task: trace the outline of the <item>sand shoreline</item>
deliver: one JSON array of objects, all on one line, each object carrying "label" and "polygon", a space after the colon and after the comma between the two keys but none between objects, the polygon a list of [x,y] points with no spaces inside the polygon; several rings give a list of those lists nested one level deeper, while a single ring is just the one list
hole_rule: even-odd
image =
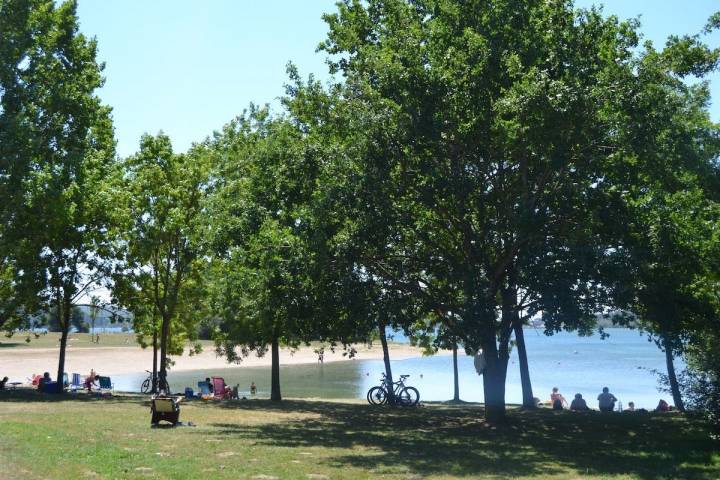
[{"label": "sand shoreline", "polygon": [[[134,346],[122,346],[100,347],[92,348],[68,348],[66,355],[66,372],[84,375],[92,369],[101,374],[110,375],[135,374],[152,368],[152,350]],[[59,354],[57,348],[18,348],[0,350],[0,378],[7,375],[11,382],[24,382],[34,374],[48,371],[54,379],[56,375]],[[183,356],[171,357],[175,363],[172,367],[173,372],[197,370],[206,370],[266,366],[270,365],[269,351],[263,358],[252,355],[243,359],[240,364],[228,363],[223,357],[218,357],[213,348],[204,348],[201,353],[190,356],[187,350]],[[314,364],[318,362],[318,356],[314,351],[315,347],[310,346],[293,351],[280,349],[280,365]],[[389,347],[392,360],[400,360],[422,356],[422,350],[409,345],[393,344]],[[369,347],[365,345],[357,345],[355,359],[359,360],[382,359],[382,350],[379,344]],[[350,361],[341,348],[332,352],[326,349],[324,356],[324,362]],[[445,355],[450,352],[438,352]]]}]

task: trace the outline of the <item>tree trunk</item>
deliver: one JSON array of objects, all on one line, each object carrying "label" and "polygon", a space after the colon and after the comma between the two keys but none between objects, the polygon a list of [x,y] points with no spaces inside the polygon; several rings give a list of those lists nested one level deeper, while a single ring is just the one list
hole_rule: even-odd
[{"label": "tree trunk", "polygon": [[379,320],[378,325],[381,343],[383,351],[383,357],[385,369],[386,381],[385,387],[388,394],[388,400],[391,405],[395,404],[394,388],[393,381],[389,352],[386,335],[386,326],[383,321]]},{"label": "tree trunk", "polygon": [[61,329],[60,348],[57,378],[57,393],[63,393],[64,391],[63,377],[65,369],[65,364],[66,350],[70,324],[70,319],[71,315],[69,302],[63,301],[62,306],[59,305],[58,310],[58,317]]},{"label": "tree trunk", "polygon": [[152,380],[151,393],[156,394],[158,390],[157,388],[158,380],[158,354],[157,329],[156,325],[153,325],[153,359],[152,376]]},{"label": "tree trunk", "polygon": [[485,412],[485,417],[488,422],[497,423],[504,421],[506,412],[505,403],[505,377],[506,365],[504,370],[501,361],[497,358],[488,361],[483,377]]},{"label": "tree trunk", "polygon": [[454,391],[453,402],[460,402],[459,389],[459,378],[458,369],[457,348],[457,344],[455,341],[453,344],[453,362],[454,384]]},{"label": "tree trunk", "polygon": [[277,402],[281,401],[280,377],[279,366],[279,340],[277,336],[272,338],[271,351],[272,349],[271,355],[272,357],[271,362],[271,401]]},{"label": "tree trunk", "polygon": [[532,388],[527,357],[526,347],[524,339],[524,335],[523,326],[519,319],[519,315],[515,312],[514,330],[517,346],[520,372],[523,398],[523,408],[533,409],[537,407],[535,403]]},{"label": "tree trunk", "polygon": [[666,336],[663,336],[663,344],[665,352],[668,377],[675,406],[679,411],[684,412],[685,410],[684,404],[677,379],[673,361],[673,351],[672,346]]},{"label": "tree trunk", "polygon": [[167,354],[169,337],[170,319],[166,315],[162,315],[160,347],[160,369],[159,376],[160,390],[167,388]]}]

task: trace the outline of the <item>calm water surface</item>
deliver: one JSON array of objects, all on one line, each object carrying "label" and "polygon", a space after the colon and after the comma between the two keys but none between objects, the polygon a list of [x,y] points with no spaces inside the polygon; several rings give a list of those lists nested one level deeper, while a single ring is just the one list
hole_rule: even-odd
[{"label": "calm water surface", "polygon": [[[608,386],[624,405],[633,400],[637,407],[654,408],[661,397],[669,400],[668,396],[657,392],[657,378],[648,370],[655,369],[665,371],[664,354],[637,331],[622,329],[608,329],[609,339],[601,340],[599,336],[581,337],[571,333],[559,333],[549,338],[529,327],[525,332],[534,395],[546,401],[553,386],[558,386],[569,402],[575,393],[582,393],[590,406],[596,406],[596,399],[603,386]],[[363,398],[370,387],[377,384],[383,369],[383,360],[352,360],[337,363],[281,366],[281,388],[284,396],[302,398]],[[422,400],[442,401],[453,397],[452,356],[438,356],[392,361],[393,375],[409,374],[408,384],[419,388]],[[258,384],[258,397],[269,396],[270,378],[270,367],[238,367],[212,371],[201,370],[171,373],[169,379],[173,391],[182,391],[188,385],[197,391],[197,381],[213,375],[223,376],[229,385],[239,384],[240,395],[248,395],[251,380]],[[462,400],[482,402],[482,379],[475,371],[472,358],[459,354],[460,392]],[[513,351],[508,371],[506,399],[510,403],[520,403],[522,399],[516,351]],[[137,391],[146,374],[113,376],[116,389],[124,391]],[[396,336],[395,341],[403,341],[402,336]]]}]

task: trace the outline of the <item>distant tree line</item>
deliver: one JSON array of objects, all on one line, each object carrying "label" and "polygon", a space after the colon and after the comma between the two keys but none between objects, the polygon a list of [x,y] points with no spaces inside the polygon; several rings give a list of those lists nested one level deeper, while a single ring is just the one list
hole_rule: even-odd
[{"label": "distant tree line", "polygon": [[[78,32],[75,1],[0,0],[0,199],[0,326],[12,330],[24,315],[41,311],[54,315],[61,335],[58,371],[61,375],[73,311],[99,286],[109,289],[114,305],[130,311],[140,343],[154,348],[157,377],[164,382],[171,360],[203,332],[215,339],[218,352],[235,362],[252,353],[272,356],[272,400],[280,400],[279,349],[316,341],[342,349],[377,335],[385,345],[385,327],[400,329],[427,349],[460,348],[482,360],[486,418],[495,422],[504,418],[506,378],[511,347],[519,348],[524,406],[534,405],[522,326],[541,317],[548,335],[564,330],[590,334],[603,314],[614,324],[639,326],[648,332],[667,356],[667,382],[677,407],[684,409],[683,389],[694,407],[720,413],[720,352],[714,339],[720,325],[720,128],[710,120],[707,74],[717,70],[720,53],[704,41],[720,24],[720,15],[713,16],[702,33],[670,37],[662,48],[641,40],[638,20],[622,21],[597,9],[575,9],[572,1],[344,0],[325,18],[330,32],[319,48],[327,54],[333,80],[327,84],[303,78],[292,64],[280,113],[252,105],[215,134],[182,153],[175,152],[167,135],[143,136],[137,154],[117,159],[110,110],[97,97],[103,66],[96,61],[96,43]],[[678,381],[673,359],[683,355],[690,371]]]}]

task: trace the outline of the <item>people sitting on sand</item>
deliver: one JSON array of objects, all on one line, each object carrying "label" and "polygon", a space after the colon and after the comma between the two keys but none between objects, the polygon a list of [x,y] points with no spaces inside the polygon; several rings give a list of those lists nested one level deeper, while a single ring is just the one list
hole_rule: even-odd
[{"label": "people sitting on sand", "polygon": [[255,395],[257,393],[257,389],[256,385],[254,381],[252,381],[251,384],[250,389],[250,393],[251,395]]},{"label": "people sitting on sand", "polygon": [[92,393],[92,388],[97,386],[95,382],[100,380],[99,379],[99,375],[92,375],[94,376],[89,376],[85,379],[84,383],[84,387],[87,391],[88,393]]},{"label": "people sitting on sand", "polygon": [[570,410],[577,411],[583,411],[590,410],[585,400],[580,393],[576,393],[572,402],[570,406]]},{"label": "people sitting on sand", "polygon": [[667,412],[671,410],[670,406],[669,405],[665,400],[661,399],[655,409],[656,412]]},{"label": "people sitting on sand", "polygon": [[552,392],[550,397],[552,408],[555,410],[561,410],[567,407],[567,402],[563,395],[559,393],[558,387],[553,387]]},{"label": "people sitting on sand", "polygon": [[628,403],[628,408],[624,411],[629,412],[634,412],[636,411],[634,401],[633,403],[632,401]]},{"label": "people sitting on sand", "polygon": [[600,411],[609,412],[615,411],[614,410],[617,399],[614,395],[610,393],[608,387],[604,387],[601,394],[598,397],[599,407]]},{"label": "people sitting on sand", "polygon": [[9,379],[6,375],[0,382],[0,390],[4,390],[6,389],[6,385]]},{"label": "people sitting on sand", "polygon": [[50,376],[49,372],[44,372],[43,377],[39,379],[38,386],[38,390],[42,391],[44,385],[51,382],[52,380]]}]

